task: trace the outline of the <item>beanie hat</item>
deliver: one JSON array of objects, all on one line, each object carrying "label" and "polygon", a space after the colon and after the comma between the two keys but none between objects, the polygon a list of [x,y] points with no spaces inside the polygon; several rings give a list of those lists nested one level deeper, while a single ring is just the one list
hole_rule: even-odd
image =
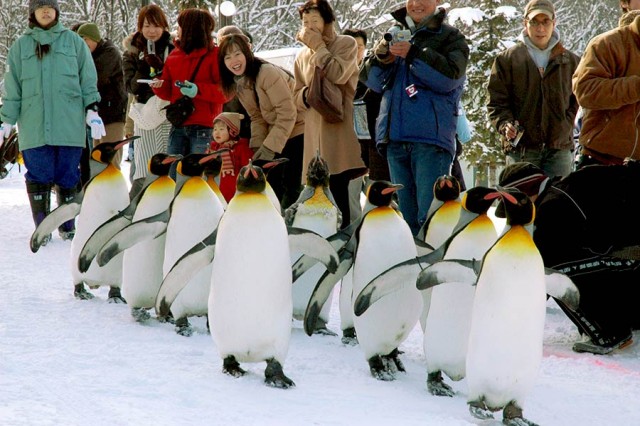
[{"label": "beanie hat", "polygon": [[101,35],[99,29],[97,25],[93,23],[85,23],[78,28],[77,33],[80,37],[86,37],[92,40],[97,43],[101,41]]},{"label": "beanie hat", "polygon": [[[547,178],[542,169],[531,163],[525,162],[518,162],[507,166],[503,169],[499,176],[499,186],[507,188],[516,188],[529,196],[537,195],[541,185]],[[505,217],[504,207],[501,202],[497,207],[495,213],[496,217]]]},{"label": "beanie hat", "polygon": [[47,6],[53,8],[53,10],[54,8],[59,16],[60,12],[57,0],[30,0],[29,3],[29,15],[30,15],[34,14],[36,9]]},{"label": "beanie hat", "polygon": [[241,120],[245,117],[241,114],[232,112],[224,112],[215,117],[214,122],[221,121],[227,125],[230,137],[233,138],[237,137],[239,133]]},{"label": "beanie hat", "polygon": [[543,14],[547,16],[553,20],[555,17],[555,9],[553,3],[549,0],[532,0],[525,6],[525,19],[531,19],[539,14]]}]

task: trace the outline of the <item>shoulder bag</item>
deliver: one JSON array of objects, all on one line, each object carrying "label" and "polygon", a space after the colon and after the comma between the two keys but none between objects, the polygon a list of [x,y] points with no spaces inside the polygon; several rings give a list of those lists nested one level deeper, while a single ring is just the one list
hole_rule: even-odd
[{"label": "shoulder bag", "polygon": [[327,61],[323,67],[316,66],[311,80],[306,99],[308,105],[318,111],[328,123],[338,123],[343,121],[343,106],[342,104],[343,98],[341,89],[334,83],[327,79],[325,69],[329,61]]},{"label": "shoulder bag", "polygon": [[[183,96],[175,102],[163,108],[166,112],[166,119],[175,127],[182,127],[184,122],[190,117],[195,110],[195,107],[193,103],[193,99],[187,96]],[[197,72],[206,54],[206,52],[199,60],[193,72],[191,78],[187,81],[194,82]]]}]

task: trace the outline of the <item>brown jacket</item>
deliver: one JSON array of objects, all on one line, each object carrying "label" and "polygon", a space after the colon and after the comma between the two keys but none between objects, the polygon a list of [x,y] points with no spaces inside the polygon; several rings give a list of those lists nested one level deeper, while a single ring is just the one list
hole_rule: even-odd
[{"label": "brown jacket", "polygon": [[621,164],[624,158],[630,156],[635,159],[640,159],[640,148],[636,133],[640,131],[638,122],[640,111],[640,17],[637,17],[632,24],[609,31],[593,38],[588,45],[573,78],[573,88],[579,102],[584,110],[584,114],[580,138],[580,143],[584,148],[584,152],[607,164]]},{"label": "brown jacket", "polygon": [[[304,130],[304,110],[297,111],[293,96],[295,85],[294,78],[278,67],[271,64],[266,63],[261,66],[256,79],[255,90],[254,84],[243,78],[237,83],[237,97],[251,118],[251,137],[250,144],[251,148],[256,149],[263,145],[277,153],[281,153],[288,139],[302,134]],[[259,105],[256,101],[256,94],[258,97]]]},{"label": "brown jacket", "polygon": [[494,61],[488,87],[489,95],[488,112],[492,123],[501,134],[504,125],[508,122],[518,121],[525,131],[519,145],[521,147],[562,149],[567,150],[573,149],[573,124],[579,106],[572,92],[571,79],[580,57],[565,49],[559,41],[551,51],[547,67],[542,75],[531,57],[525,44],[521,42],[499,54]]},{"label": "brown jacket", "polygon": [[[308,110],[305,117],[305,135],[303,165],[303,176],[306,175],[306,169],[309,162],[319,149],[320,154],[328,163],[331,174],[338,174],[348,170],[357,169],[365,167],[360,155],[360,148],[354,128],[353,117],[353,102],[359,73],[357,63],[357,45],[353,37],[337,35],[332,26],[326,24],[323,36],[326,46],[321,48],[316,52],[307,47],[302,48],[295,61],[294,68],[294,73],[296,81],[295,98],[297,107]],[[309,86],[316,66],[323,67],[327,62],[326,71],[326,78],[338,85],[342,89],[344,118],[343,122],[333,124],[327,123],[319,113],[306,105],[303,98],[305,90]]]}]

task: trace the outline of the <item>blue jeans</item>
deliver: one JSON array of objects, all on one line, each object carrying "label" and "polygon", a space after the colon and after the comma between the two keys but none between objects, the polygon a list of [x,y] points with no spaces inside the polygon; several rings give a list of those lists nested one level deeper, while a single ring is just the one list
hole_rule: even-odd
[{"label": "blue jeans", "polygon": [[[212,128],[199,125],[193,125],[181,127],[172,127],[170,132],[167,151],[168,154],[185,156],[194,153],[206,153],[210,146],[212,135]],[[170,174],[172,178],[176,179],[176,162],[172,166]]]},{"label": "blue jeans", "polygon": [[390,142],[387,148],[387,156],[392,183],[402,184],[404,188],[397,192],[400,210],[414,235],[418,233],[422,224],[426,221],[426,217],[433,198],[433,186],[437,178],[445,174],[449,174],[453,158],[449,152],[432,144],[407,142]]},{"label": "blue jeans", "polygon": [[541,168],[548,177],[552,177],[559,176],[564,177],[573,171],[574,163],[574,156],[571,150],[529,148],[516,149],[507,154],[505,163],[508,165],[522,161],[531,163]]},{"label": "blue jeans", "polygon": [[28,182],[43,184],[52,184],[67,189],[74,188],[78,183],[80,176],[80,170],[79,168],[83,147],[55,146],[45,145],[43,146],[24,150],[22,153],[27,172],[24,176]]}]

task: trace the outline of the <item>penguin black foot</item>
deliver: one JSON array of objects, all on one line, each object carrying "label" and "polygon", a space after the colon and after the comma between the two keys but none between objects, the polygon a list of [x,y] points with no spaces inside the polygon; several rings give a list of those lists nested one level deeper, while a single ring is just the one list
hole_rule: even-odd
[{"label": "penguin black foot", "polygon": [[234,356],[230,355],[223,360],[223,373],[227,374],[234,377],[240,377],[246,374],[246,371],[242,369],[237,361]]},{"label": "penguin black foot", "polygon": [[392,371],[395,370],[395,371],[406,372],[405,368],[403,364],[399,358],[400,351],[396,348],[391,352],[387,355],[382,358],[386,358],[385,359]]},{"label": "penguin black foot", "polygon": [[175,329],[176,333],[182,336],[189,337],[193,334],[193,331],[191,327],[187,318],[188,317],[183,317],[175,320]]},{"label": "penguin black foot", "polygon": [[282,366],[278,361],[273,358],[267,360],[267,366],[265,370],[265,383],[269,386],[285,389],[295,386],[295,383],[285,375],[283,371]]},{"label": "penguin black foot", "polygon": [[427,386],[428,390],[432,395],[437,396],[441,396],[454,397],[455,393],[452,388],[443,381],[442,374],[439,370],[428,374],[427,382]]},{"label": "penguin black foot", "polygon": [[342,335],[341,342],[346,345],[354,346],[358,344],[358,342],[355,329],[354,327],[349,327],[351,328],[347,328],[342,331]]},{"label": "penguin black foot", "polygon": [[389,360],[378,355],[375,355],[368,360],[369,365],[372,376],[378,380],[385,381],[392,381],[396,379],[395,375],[389,368]]},{"label": "penguin black foot", "polygon": [[68,231],[59,231],[59,234],[62,240],[65,241],[72,241],[75,235],[75,228],[74,230]]},{"label": "penguin black foot", "polygon": [[132,308],[131,310],[131,314],[135,321],[139,322],[143,322],[148,320],[150,319],[150,315],[146,308]]},{"label": "penguin black foot", "polygon": [[318,318],[316,322],[316,324],[312,334],[328,336],[337,336],[337,333],[334,332],[328,329],[326,324],[328,324],[323,319],[319,318]]},{"label": "penguin black foot", "polygon": [[121,292],[119,287],[110,287],[110,290],[108,296],[108,303],[122,304],[126,304],[127,303],[125,299],[121,296]]},{"label": "penguin black foot", "polygon": [[473,401],[469,402],[469,411],[472,416],[478,419],[484,420],[489,419],[493,419],[494,417],[491,411],[481,399],[477,401]]},{"label": "penguin black foot", "polygon": [[503,424],[510,426],[538,426],[538,425],[524,418],[522,410],[513,400],[503,409]]},{"label": "penguin black foot", "polygon": [[50,234],[42,238],[42,243],[41,241],[40,247],[46,246],[51,240],[52,239],[52,235]]},{"label": "penguin black foot", "polygon": [[89,300],[94,298],[95,297],[92,293],[88,292],[82,283],[80,284],[75,285],[74,292],[74,297],[79,300]]},{"label": "penguin black foot", "polygon": [[157,316],[157,318],[158,322],[163,323],[175,324],[175,320],[170,311],[169,314],[168,314],[164,316]]}]

